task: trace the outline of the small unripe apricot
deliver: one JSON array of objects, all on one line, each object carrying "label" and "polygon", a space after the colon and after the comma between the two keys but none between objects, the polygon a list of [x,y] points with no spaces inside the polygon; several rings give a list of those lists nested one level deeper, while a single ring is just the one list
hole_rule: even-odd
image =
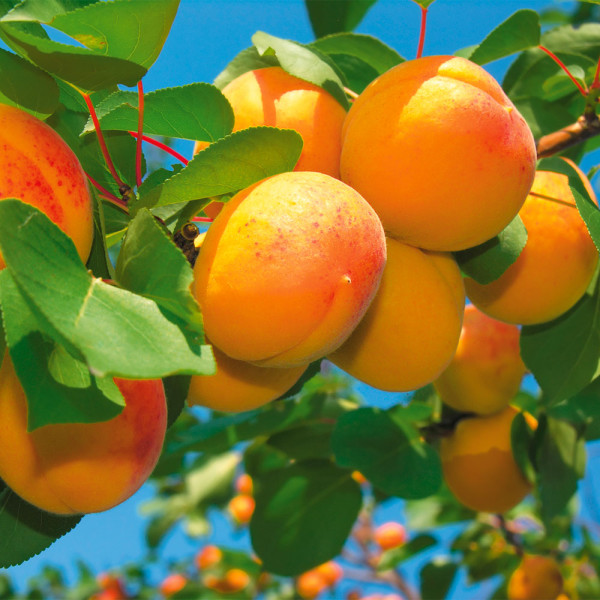
[{"label": "small unripe apricot", "polygon": [[525,366],[521,358],[519,342],[520,332],[517,326],[501,322],[484,314],[473,305],[468,305],[465,309],[462,328],[457,350],[451,362],[434,383],[435,387],[444,403],[458,411],[473,412],[482,415],[494,413],[508,405],[518,391],[525,372]]},{"label": "small unripe apricot", "polygon": [[[298,131],[303,140],[303,149],[295,169],[301,171],[318,171],[339,179],[339,166],[341,147],[341,133],[346,111],[327,91],[320,87],[291,75],[279,66],[273,66],[246,72],[227,84],[222,91],[234,110],[235,121],[233,131],[237,131],[254,126],[269,126]],[[195,147],[196,153],[209,144],[200,142]]]},{"label": "small unripe apricot", "polygon": [[399,523],[390,521],[383,524],[376,528],[373,534],[373,538],[376,544],[383,550],[388,550],[402,546],[406,540],[406,531],[403,525]]},{"label": "small unripe apricot", "polygon": [[255,508],[255,501],[253,497],[245,494],[238,494],[232,498],[228,504],[228,510],[235,522],[239,525],[245,525],[249,523]]},{"label": "small unripe apricot", "polygon": [[436,378],[451,360],[459,340],[465,299],[460,269],[449,254],[424,251],[387,237],[387,262],[379,289],[366,314],[345,343],[327,358],[354,377],[378,389],[395,392],[414,390],[429,383]]},{"label": "small unripe apricot", "polygon": [[535,555],[525,555],[518,568],[514,571],[509,580],[507,590],[509,600],[556,600],[561,593],[563,586],[563,577],[555,560],[550,557]]},{"label": "small unripe apricot", "polygon": [[253,492],[253,482],[251,476],[247,473],[243,473],[237,477],[235,483],[235,488],[238,493],[252,496]]},{"label": "small unripe apricot", "polygon": [[477,245],[495,236],[511,222],[523,203],[533,180],[536,160],[535,142],[528,125],[496,81],[481,67],[463,58],[447,56],[429,56],[401,63],[374,80],[353,104],[344,123],[341,162],[341,178],[362,194],[378,213],[388,235],[420,248],[442,251],[454,251]]},{"label": "small unripe apricot", "polygon": [[[444,479],[456,498],[467,507],[477,511],[503,513],[517,505],[531,490],[531,486],[521,471],[512,454],[511,439],[511,428],[512,422],[518,411],[510,405],[501,411],[492,415],[467,418],[460,421],[451,435],[442,439],[440,449]],[[535,419],[526,413],[524,415],[532,427],[537,425]]]},{"label": "small unripe apricot", "polygon": [[378,287],[386,258],[385,237],[377,215],[358,193],[338,180],[320,173],[310,172],[288,172],[265,179],[236,194],[226,205],[209,228],[194,268],[194,293],[202,310],[206,335],[219,349],[230,357],[264,366],[288,367],[304,365],[333,351],[348,337],[367,309]]},{"label": "small unripe apricot", "polygon": [[167,411],[162,380],[127,380],[115,378],[115,382],[124,396],[126,406],[120,414],[107,421],[96,423],[48,424],[31,432],[27,432],[27,404],[26,397],[8,353],[4,357],[0,371],[0,478],[22,498],[45,511],[61,514],[91,513],[107,510],[129,498],[146,480],[152,471],[160,455],[166,429]]},{"label": "small unripe apricot", "polygon": [[160,591],[164,597],[168,597],[172,596],[183,589],[188,583],[188,578],[184,575],[180,573],[174,573],[167,576],[161,583],[159,587]]},{"label": "small unripe apricot", "polygon": [[198,569],[201,570],[207,569],[219,563],[222,558],[222,552],[216,545],[207,545],[199,552],[197,554],[195,558],[195,563]]},{"label": "small unripe apricot", "polygon": [[[598,251],[577,208],[566,175],[547,171],[538,171],[530,193],[519,214],[527,230],[528,236],[525,247],[515,262],[497,279],[488,284],[480,284],[470,278],[465,279],[466,292],[471,301],[487,314],[495,318],[509,323],[531,325],[553,320],[571,308],[581,299],[592,279],[598,262]],[[595,200],[595,195],[585,175],[572,163],[578,171],[591,197]]]},{"label": "small unripe apricot", "polygon": [[[0,199],[16,198],[34,206],[43,212],[72,239],[83,262],[89,257],[93,237],[93,206],[85,174],[76,156],[63,139],[47,124],[19,108],[0,103]],[[0,255],[0,269],[6,265]]]}]

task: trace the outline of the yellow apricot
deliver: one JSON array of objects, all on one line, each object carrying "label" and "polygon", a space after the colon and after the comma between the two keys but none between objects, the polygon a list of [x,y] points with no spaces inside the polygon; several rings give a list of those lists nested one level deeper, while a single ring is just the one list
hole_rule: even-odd
[{"label": "yellow apricot", "polygon": [[[442,439],[440,449],[444,479],[455,497],[468,508],[479,511],[502,513],[517,505],[530,492],[531,487],[513,457],[511,445],[511,424],[518,411],[510,405],[500,411],[492,415],[467,418],[460,421],[451,435]],[[529,415],[525,415],[532,425],[536,425],[535,419]]]},{"label": "yellow apricot", "polygon": [[[65,141],[47,124],[17,107],[0,104],[0,199],[16,198],[34,206],[42,211],[73,240],[81,258],[85,263],[90,253],[93,236],[93,206],[85,175],[77,158]],[[5,264],[0,254],[0,270]]]},{"label": "yellow apricot", "polygon": [[383,550],[388,550],[402,546],[406,540],[406,529],[402,524],[393,521],[389,521],[377,527],[373,534],[373,538],[376,544]]},{"label": "yellow apricot", "polygon": [[388,391],[409,391],[427,384],[437,377],[453,357],[459,338],[465,299],[463,284],[458,266],[449,254],[423,251],[387,237],[387,262],[380,287],[375,298],[364,317],[346,342],[328,357],[333,363],[360,380],[376,388]]},{"label": "yellow apricot", "polygon": [[[519,214],[528,232],[528,237],[525,247],[515,262],[496,280],[488,284],[481,284],[469,278],[464,281],[469,299],[483,311],[494,318],[510,323],[531,325],[553,320],[574,306],[584,294],[593,276],[598,260],[598,252],[578,211],[565,174],[538,170],[530,193]],[[593,199],[595,194],[584,174],[579,173]]]},{"label": "yellow apricot", "polygon": [[[291,75],[280,67],[274,66],[246,72],[239,76],[223,88],[223,93],[233,108],[235,119],[233,131],[237,131],[254,126],[269,126],[296,130],[303,138],[303,149],[295,170],[304,171],[318,171],[339,179],[339,166],[341,147],[341,133],[346,111],[331,95],[322,88]],[[195,148],[195,153],[206,147],[208,143],[198,142]]]},{"label": "yellow apricot", "polygon": [[358,190],[376,210],[388,234],[407,243],[430,250],[453,251],[477,245],[496,235],[514,218],[524,201],[533,180],[536,158],[535,142],[527,124],[492,76],[479,66],[463,58],[447,56],[431,56],[401,63],[374,80],[356,100],[348,113],[343,130],[341,162],[341,179]]},{"label": "yellow apricot", "polygon": [[267,367],[257,366],[247,362],[230,358],[213,345],[213,352],[216,363],[216,374],[207,376],[194,375],[191,379],[187,400],[190,406],[198,405],[224,412],[240,412],[255,409],[279,397],[296,383],[307,368],[307,364],[287,368]]},{"label": "yellow apricot", "polygon": [[204,570],[212,567],[219,563],[222,559],[223,555],[222,551],[216,546],[211,544],[203,547],[196,555],[194,561],[199,570]]},{"label": "yellow apricot", "polygon": [[338,180],[317,172],[288,172],[265,179],[236,194],[225,206],[208,230],[194,268],[194,293],[202,310],[206,335],[219,349],[230,357],[264,366],[289,367],[303,365],[332,351],[346,339],[363,315],[377,290],[385,262],[386,253],[384,233],[377,215],[358,193]]},{"label": "yellow apricot", "polygon": [[471,304],[465,307],[462,329],[457,350],[449,365],[433,383],[444,403],[456,410],[484,415],[496,412],[508,405],[518,391],[525,372],[525,366],[521,358],[519,342],[520,332],[517,326],[501,322],[486,315]]},{"label": "yellow apricot", "polygon": [[91,513],[106,510],[126,500],[143,484],[154,468],[161,451],[166,429],[167,410],[162,380],[127,380],[115,378],[115,382],[125,398],[126,406],[120,414],[105,422],[82,424],[56,424],[43,426],[31,432],[27,432],[27,401],[9,355],[5,354],[0,373],[0,478],[22,498],[45,511],[61,514]]},{"label": "yellow apricot", "polygon": [[234,521],[239,525],[245,525],[250,522],[255,506],[255,501],[253,497],[245,494],[237,494],[231,498],[228,504],[228,510]]},{"label": "yellow apricot", "polygon": [[518,568],[514,571],[509,580],[507,590],[508,600],[556,600],[561,593],[563,586],[563,577],[555,560],[550,557],[535,555],[525,555]]}]

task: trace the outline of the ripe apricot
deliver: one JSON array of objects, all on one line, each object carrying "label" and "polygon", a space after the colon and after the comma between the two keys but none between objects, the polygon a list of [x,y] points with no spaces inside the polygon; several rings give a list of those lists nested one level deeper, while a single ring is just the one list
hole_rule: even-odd
[{"label": "ripe apricot", "polygon": [[161,583],[159,587],[161,594],[166,597],[169,597],[174,595],[180,591],[186,586],[188,582],[188,578],[184,574],[178,573],[174,573],[167,576]]},{"label": "ripe apricot", "polygon": [[341,178],[359,191],[378,213],[388,234],[407,243],[430,250],[454,251],[477,245],[496,235],[514,218],[524,201],[534,177],[536,154],[534,139],[527,124],[492,76],[479,66],[463,58],[447,56],[429,56],[399,64],[373,81],[353,104],[344,123],[341,160]]},{"label": "ripe apricot", "polygon": [[226,205],[209,228],[194,268],[194,292],[203,313],[206,336],[222,351],[230,357],[264,366],[291,367],[305,364],[334,350],[347,338],[363,315],[376,292],[385,263],[386,252],[384,232],[377,215],[358,193],[338,180],[317,172],[288,172],[265,179],[236,194]]},{"label": "ripe apricot", "polygon": [[509,580],[507,590],[509,600],[556,600],[561,593],[563,586],[563,577],[555,560],[550,557],[535,555],[525,555],[519,566],[512,574]]},{"label": "ripe apricot", "polygon": [[383,550],[387,550],[399,547],[403,545],[406,539],[406,531],[403,525],[399,523],[390,521],[378,526],[373,533],[373,538],[376,544]]},{"label": "ripe apricot", "polygon": [[253,495],[253,481],[251,476],[247,473],[243,473],[237,477],[235,483],[235,488],[238,493],[248,495]]},{"label": "ripe apricot", "polygon": [[444,403],[456,410],[484,415],[496,412],[507,406],[519,389],[526,368],[521,358],[519,344],[520,332],[517,326],[501,322],[486,315],[473,305],[467,305],[465,309],[462,328],[457,350],[449,365],[433,383]]},{"label": "ripe apricot", "polygon": [[199,552],[198,552],[195,558],[195,563],[198,569],[201,570],[207,569],[219,563],[222,558],[222,552],[216,545],[207,545]]},{"label": "ripe apricot", "polygon": [[[246,72],[235,79],[223,88],[223,93],[232,106],[235,118],[233,132],[254,126],[268,126],[296,130],[303,138],[303,149],[295,170],[304,171],[318,171],[339,179],[339,166],[341,147],[341,133],[346,111],[327,91],[320,87],[291,75],[280,67],[274,66]],[[198,141],[195,148],[196,153],[209,144]]]},{"label": "ripe apricot", "polygon": [[[93,207],[85,174],[76,156],[63,139],[47,124],[17,107],[0,104],[0,199],[17,198],[41,210],[72,239],[82,260],[86,261],[90,253],[93,236]],[[0,255],[0,269],[6,265]]]},{"label": "ripe apricot", "polygon": [[[553,320],[574,306],[585,292],[593,276],[598,260],[598,252],[578,211],[566,175],[547,171],[538,171],[530,193],[519,213],[528,232],[526,245],[516,261],[496,280],[488,284],[481,284],[469,278],[465,279],[465,285],[469,299],[483,311],[494,318],[510,323],[531,325]],[[594,193],[584,174],[579,172],[591,196],[595,199]]]},{"label": "ripe apricot", "polygon": [[[460,502],[473,510],[498,513],[502,513],[517,505],[530,492],[531,487],[513,457],[511,445],[511,424],[518,411],[510,405],[501,411],[491,415],[468,418],[459,421],[453,433],[441,441],[440,452],[444,478],[449,488]],[[536,424],[532,416],[526,415],[532,425]]]},{"label": "ripe apricot", "polygon": [[334,586],[343,576],[343,569],[337,562],[333,561],[329,561],[314,568],[314,570],[321,575],[324,579],[328,587]]},{"label": "ripe apricot", "polygon": [[296,383],[309,365],[300,365],[287,368],[263,367],[231,358],[213,346],[213,352],[216,363],[216,374],[207,376],[194,375],[191,379],[187,400],[189,405],[199,405],[223,412],[239,412],[251,410],[261,406],[279,397]]},{"label": "ripe apricot", "polygon": [[228,504],[228,510],[234,521],[239,525],[245,525],[250,522],[255,506],[255,501],[253,497],[245,494],[239,494],[233,497],[232,497]]},{"label": "ripe apricot", "polygon": [[299,596],[305,600],[313,600],[324,590],[328,587],[327,581],[323,575],[314,569],[313,569],[298,576],[296,580],[296,589]]},{"label": "ripe apricot", "polygon": [[5,354],[0,373],[0,478],[22,498],[45,511],[61,514],[91,513],[106,510],[126,500],[143,484],[154,468],[162,448],[166,427],[167,411],[162,380],[127,380],[115,378],[115,382],[125,398],[126,406],[120,414],[106,422],[46,425],[31,432],[27,432],[27,401],[9,355]]},{"label": "ripe apricot", "polygon": [[353,376],[374,387],[388,391],[408,391],[423,386],[435,379],[450,361],[456,349],[460,333],[465,298],[463,285],[459,268],[449,254],[424,251],[387,237],[387,262],[378,292],[366,314],[349,338],[340,348],[328,356],[329,360]]},{"label": "ripe apricot", "polygon": [[226,571],[222,577],[219,577],[213,574],[208,574],[203,578],[203,582],[206,587],[222,594],[231,594],[236,593],[246,588],[250,582],[250,577],[248,573],[238,568],[233,568]]}]

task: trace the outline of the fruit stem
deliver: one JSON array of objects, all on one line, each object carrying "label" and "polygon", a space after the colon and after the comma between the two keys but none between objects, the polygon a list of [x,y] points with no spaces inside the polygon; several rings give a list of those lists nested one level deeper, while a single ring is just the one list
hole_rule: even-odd
[{"label": "fruit stem", "polygon": [[347,96],[351,98],[352,102],[353,101],[358,98],[359,94],[354,91],[351,89],[345,86],[343,89]]},{"label": "fruit stem", "polygon": [[423,51],[426,29],[426,25],[428,9],[425,7],[421,7],[421,24],[420,31],[419,40],[416,58],[421,58]]},{"label": "fruit stem", "polygon": [[576,122],[557,131],[546,135],[540,138],[536,144],[538,158],[543,158],[551,156],[568,148],[583,142],[590,138],[600,134],[600,120],[596,114],[585,113]]},{"label": "fruit stem", "polygon": [[119,205],[120,206],[125,207],[126,203],[106,189],[93,179],[90,175],[86,173],[86,175],[91,184],[99,191],[102,197]]},{"label": "fruit stem", "polygon": [[90,97],[87,93],[81,92],[90,113],[95,129],[100,147],[107,166],[111,174],[119,188],[126,186],[117,173],[109,153],[100,125],[96,112]]},{"label": "fruit stem", "polygon": [[138,135],[136,139],[136,183],[139,189],[142,183],[142,144],[144,109],[144,94],[142,81],[140,80],[137,85],[138,93]]},{"label": "fruit stem", "polygon": [[145,135],[141,135],[137,133],[132,131],[128,131],[128,133],[139,140],[140,136],[143,141],[144,141],[149,143],[157,147],[170,154],[185,165],[189,164],[189,160],[173,149],[159,141],[149,137]]},{"label": "fruit stem", "polygon": [[600,59],[599,57],[598,62],[596,68],[594,79],[590,87],[592,89],[596,89],[600,88]]},{"label": "fruit stem", "polygon": [[577,80],[572,74],[563,62],[552,52],[543,46],[541,44],[538,48],[550,56],[561,68],[573,82],[584,97],[587,97],[588,92]]},{"label": "fruit stem", "polygon": [[213,221],[213,219],[209,217],[205,217],[195,216],[197,217],[193,217],[192,221],[197,222],[203,222],[212,223]]}]

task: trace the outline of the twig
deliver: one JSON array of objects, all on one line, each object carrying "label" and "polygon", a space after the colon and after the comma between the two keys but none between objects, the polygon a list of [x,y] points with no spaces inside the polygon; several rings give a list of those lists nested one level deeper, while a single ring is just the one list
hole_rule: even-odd
[{"label": "twig", "polygon": [[136,140],[136,183],[139,189],[142,183],[142,143],[144,111],[144,93],[141,79],[138,83],[138,134]]}]

